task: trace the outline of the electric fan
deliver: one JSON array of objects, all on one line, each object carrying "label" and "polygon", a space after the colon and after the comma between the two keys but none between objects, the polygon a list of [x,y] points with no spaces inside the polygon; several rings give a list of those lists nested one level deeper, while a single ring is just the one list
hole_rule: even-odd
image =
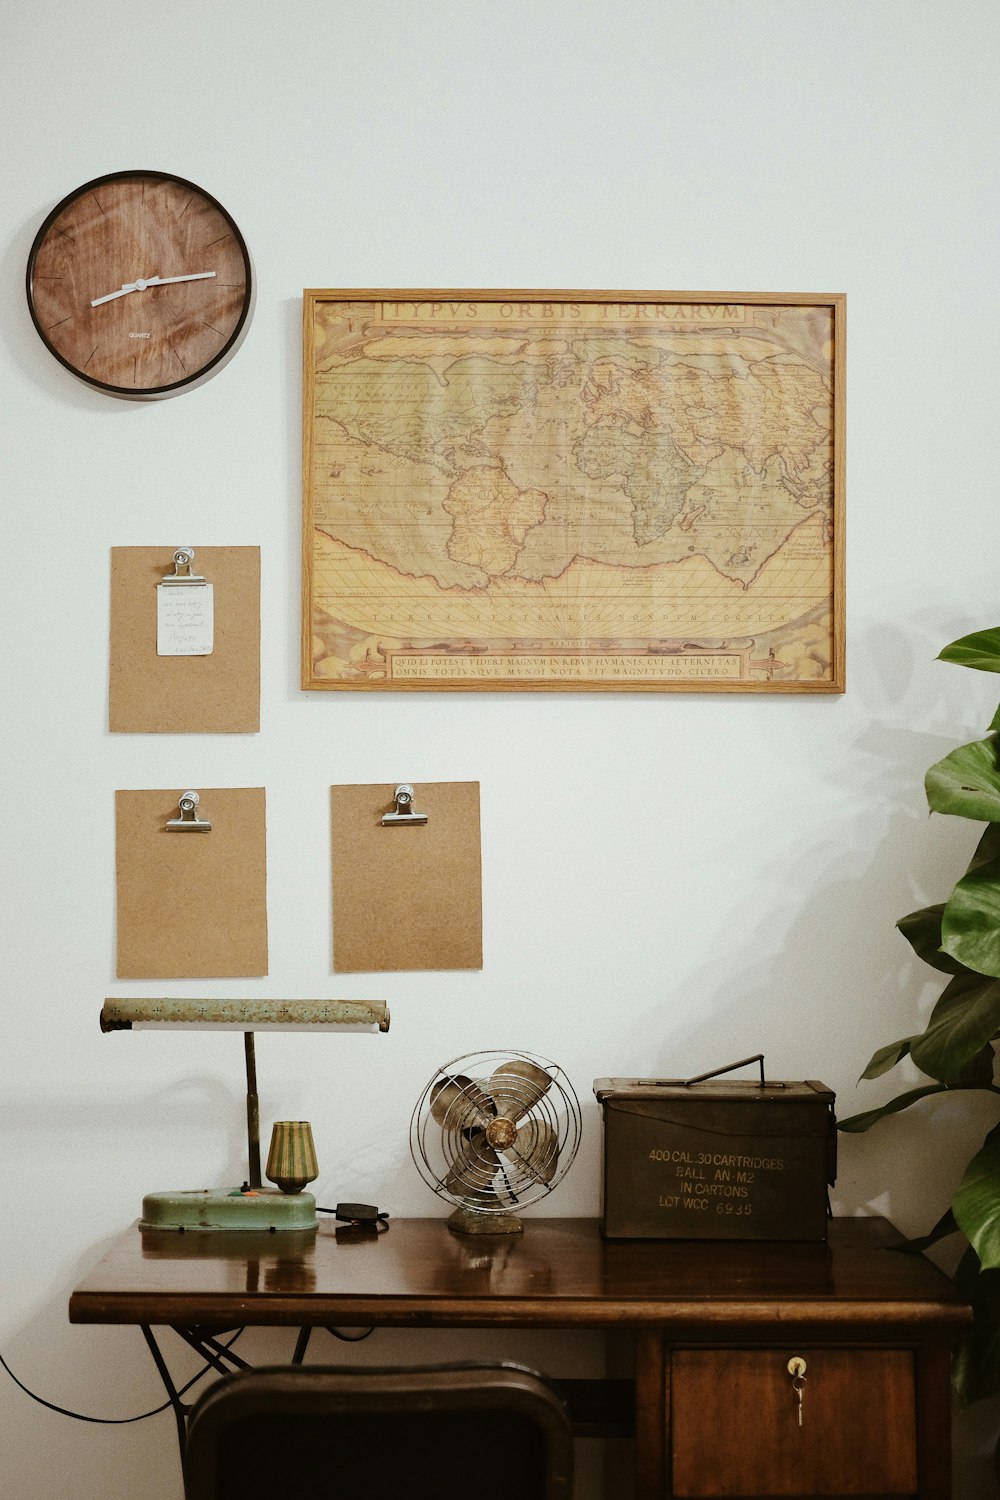
[{"label": "electric fan", "polygon": [[456,1058],[435,1073],[417,1100],[410,1124],[410,1151],[422,1178],[440,1197],[457,1205],[447,1223],[460,1233],[517,1233],[524,1227],[516,1211],[548,1195],[568,1171],[578,1148],[582,1126],[579,1101],[567,1077],[555,1063],[525,1051],[487,1051]]}]

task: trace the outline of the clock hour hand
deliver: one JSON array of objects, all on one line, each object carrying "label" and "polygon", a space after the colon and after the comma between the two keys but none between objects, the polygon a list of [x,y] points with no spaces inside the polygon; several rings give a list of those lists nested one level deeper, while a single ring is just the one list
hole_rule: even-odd
[{"label": "clock hour hand", "polygon": [[[120,289],[113,292],[92,300],[90,305],[94,307],[118,298],[139,289],[139,282],[123,284]],[[145,281],[141,284],[145,285]]]},{"label": "clock hour hand", "polygon": [[166,277],[161,277],[157,275],[146,278],[138,278],[135,282],[123,284],[119,289],[96,299],[91,299],[91,306],[95,307],[135,291],[142,291],[151,286],[177,283],[212,278],[217,274],[213,271]]}]

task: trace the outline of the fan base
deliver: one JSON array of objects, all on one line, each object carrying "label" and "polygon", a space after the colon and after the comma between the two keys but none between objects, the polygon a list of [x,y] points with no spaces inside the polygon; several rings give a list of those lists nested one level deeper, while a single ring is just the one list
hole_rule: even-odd
[{"label": "fan base", "polygon": [[447,1220],[447,1226],[452,1232],[470,1235],[505,1235],[523,1232],[523,1223],[516,1215],[507,1213],[497,1214],[488,1214],[460,1207],[454,1210]]}]

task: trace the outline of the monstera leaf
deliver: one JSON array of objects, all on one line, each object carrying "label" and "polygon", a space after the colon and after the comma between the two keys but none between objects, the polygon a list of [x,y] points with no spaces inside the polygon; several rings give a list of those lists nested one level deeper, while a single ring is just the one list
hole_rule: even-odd
[{"label": "monstera leaf", "polygon": [[923,1072],[940,1081],[954,1084],[960,1082],[965,1072],[1000,1030],[1000,981],[969,973],[957,976],[949,984],[936,1005],[924,1034],[912,1042],[909,1053],[913,1061]]},{"label": "monstera leaf", "polygon": [[[897,922],[897,927],[910,944],[916,954],[925,962],[942,972],[956,974],[963,972],[965,965],[942,949],[941,939],[942,919],[946,907],[942,903],[915,911]],[[865,1077],[876,1076],[866,1072]]]},{"label": "monstera leaf", "polygon": [[918,1037],[911,1036],[892,1043],[878,1050],[873,1056],[861,1076],[862,1079],[873,1079],[882,1075],[890,1070],[909,1053],[911,1045]]},{"label": "monstera leaf", "polygon": [[938,659],[979,670],[1000,672],[1000,627],[969,634],[951,643],[940,652]]},{"label": "monstera leaf", "polygon": [[942,946],[946,952],[970,969],[984,975],[1000,977],[1000,858],[977,866],[957,883],[945,907],[941,926]]},{"label": "monstera leaf", "polygon": [[983,1271],[974,1250],[968,1247],[954,1274],[956,1286],[973,1308],[973,1322],[965,1330],[953,1361],[952,1376],[961,1404],[966,1407],[974,1401],[997,1394],[1000,1390],[1000,1271]]},{"label": "monstera leaf", "polygon": [[921,1253],[949,1236],[961,1232],[950,1207],[941,1217],[935,1226],[925,1235],[908,1239],[899,1249],[909,1253]]},{"label": "monstera leaf", "polygon": [[902,1111],[918,1101],[931,1095],[951,1091],[948,1084],[934,1083],[907,1091],[880,1107],[838,1121],[838,1127],[841,1131],[853,1133],[862,1133],[883,1118]]},{"label": "monstera leaf", "polygon": [[1000,1125],[988,1135],[982,1148],[969,1163],[952,1204],[956,1221],[969,1240],[984,1270],[1000,1270]]},{"label": "monstera leaf", "polygon": [[985,739],[961,746],[930,768],[925,777],[925,788],[928,804],[933,811],[989,822],[1000,821],[1000,773],[997,762],[998,735],[992,735]]}]

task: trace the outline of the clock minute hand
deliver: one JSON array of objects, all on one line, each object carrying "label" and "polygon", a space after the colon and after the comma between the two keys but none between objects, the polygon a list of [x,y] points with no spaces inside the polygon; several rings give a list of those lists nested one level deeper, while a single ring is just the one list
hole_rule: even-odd
[{"label": "clock minute hand", "polygon": [[138,278],[134,283],[125,283],[117,290],[96,299],[92,299],[90,306],[95,307],[136,291],[142,291],[151,286],[177,283],[215,277],[216,271],[202,272],[169,277],[154,276],[145,278]]},{"label": "clock minute hand", "polygon": [[146,280],[146,285],[158,285],[213,278],[218,274],[214,271],[164,277],[154,276]]}]

